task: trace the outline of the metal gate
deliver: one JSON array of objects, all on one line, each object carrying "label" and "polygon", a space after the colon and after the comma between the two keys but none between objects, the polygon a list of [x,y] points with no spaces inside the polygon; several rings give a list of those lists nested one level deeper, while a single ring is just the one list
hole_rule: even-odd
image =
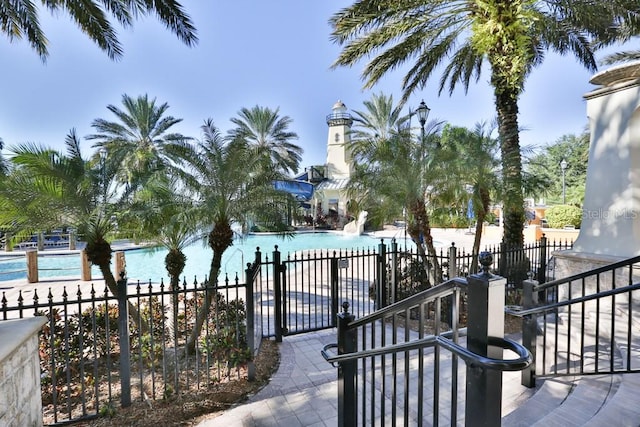
[{"label": "metal gate", "polygon": [[[254,280],[254,294],[261,294],[261,313],[257,313],[262,319],[262,335],[274,337],[279,340],[285,335],[290,335],[336,327],[336,316],[342,303],[348,301],[356,315],[363,316],[374,312],[376,304],[372,297],[379,282],[380,270],[385,265],[378,251],[373,249],[351,250],[312,250],[293,253],[283,257],[277,246],[270,257],[266,256],[260,263],[260,272]],[[260,258],[261,254],[257,252],[256,256]]]}]

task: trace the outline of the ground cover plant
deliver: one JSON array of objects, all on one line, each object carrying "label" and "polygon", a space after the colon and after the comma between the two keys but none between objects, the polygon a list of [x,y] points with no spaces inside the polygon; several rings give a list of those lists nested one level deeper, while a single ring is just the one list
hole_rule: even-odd
[{"label": "ground cover plant", "polygon": [[[171,307],[160,297],[137,298],[136,306],[139,320],[129,319],[130,345],[126,350],[120,344],[118,325],[118,308],[117,304],[93,301],[91,305],[78,313],[71,313],[59,308],[46,309],[38,312],[49,319],[40,338],[41,381],[45,426],[68,420],[80,420],[96,416],[111,418],[121,416],[134,418],[141,415],[137,408],[145,413],[139,421],[115,422],[115,425],[153,425],[152,420],[163,425],[185,425],[184,421],[194,417],[224,409],[258,389],[265,383],[278,364],[278,350],[276,344],[266,341],[260,350],[266,352],[254,358],[248,347],[245,303],[240,299],[227,300],[221,293],[214,292],[214,307],[200,335],[196,352],[185,352],[185,343],[195,322],[195,316],[204,299],[203,292],[186,292],[178,295],[179,317],[175,323],[170,319]],[[132,408],[121,409],[120,400],[122,389],[120,373],[121,354],[127,350],[130,359]],[[248,371],[250,362],[255,365],[256,379],[249,382]],[[146,325],[144,330],[138,328],[137,323]]]}]

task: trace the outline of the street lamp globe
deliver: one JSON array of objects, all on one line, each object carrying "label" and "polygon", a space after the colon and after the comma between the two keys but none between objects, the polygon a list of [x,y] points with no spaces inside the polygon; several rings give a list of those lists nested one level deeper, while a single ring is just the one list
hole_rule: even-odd
[{"label": "street lamp globe", "polygon": [[425,104],[424,100],[422,100],[418,107],[416,111],[418,116],[421,127],[424,128],[425,125],[430,111],[429,107]]}]

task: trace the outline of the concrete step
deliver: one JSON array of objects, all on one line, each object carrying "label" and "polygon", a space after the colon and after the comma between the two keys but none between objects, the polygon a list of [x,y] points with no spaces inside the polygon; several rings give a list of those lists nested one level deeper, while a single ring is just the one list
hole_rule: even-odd
[{"label": "concrete step", "polygon": [[[640,362],[640,322],[634,318],[629,322],[625,301],[617,302],[614,309],[606,302],[601,302],[598,309],[599,315],[598,337],[594,336],[596,315],[593,303],[572,309],[571,315],[566,311],[555,315],[546,317],[547,349],[544,373],[565,373],[568,367],[573,376],[539,379],[539,385],[532,397],[517,403],[521,406],[504,416],[502,426],[517,426],[582,426],[597,427],[607,425],[640,427],[640,407],[637,402],[640,391],[640,374],[589,375],[577,376],[580,362],[586,372],[594,372],[596,362],[601,369],[609,369],[612,355],[614,370],[626,369],[626,355],[631,354],[631,369],[637,369]],[[542,348],[539,339],[538,354],[538,373],[542,372]],[[611,311],[616,313],[615,323],[611,323]],[[584,347],[584,356],[580,360],[581,342]],[[553,341],[557,331],[558,347]],[[541,330],[545,320],[539,319]],[[581,332],[583,320],[585,333]],[[595,353],[596,343],[599,355]],[[632,329],[629,335],[629,323]]]}]

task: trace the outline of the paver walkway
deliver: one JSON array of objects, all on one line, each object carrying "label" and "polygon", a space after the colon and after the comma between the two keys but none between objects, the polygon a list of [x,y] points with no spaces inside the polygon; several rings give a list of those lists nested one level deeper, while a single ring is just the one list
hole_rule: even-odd
[{"label": "paver walkway", "polygon": [[[337,370],[324,360],[320,352],[325,345],[336,342],[336,329],[327,330],[286,337],[281,345],[281,363],[269,384],[246,402],[242,403],[217,417],[201,422],[197,427],[259,427],[268,426],[295,427],[299,426],[310,427],[335,427],[337,423]],[[503,415],[531,396],[534,390],[527,389],[520,385],[520,372],[510,372],[503,375]],[[464,425],[460,418],[458,424]],[[464,363],[460,369],[464,372]]]}]

